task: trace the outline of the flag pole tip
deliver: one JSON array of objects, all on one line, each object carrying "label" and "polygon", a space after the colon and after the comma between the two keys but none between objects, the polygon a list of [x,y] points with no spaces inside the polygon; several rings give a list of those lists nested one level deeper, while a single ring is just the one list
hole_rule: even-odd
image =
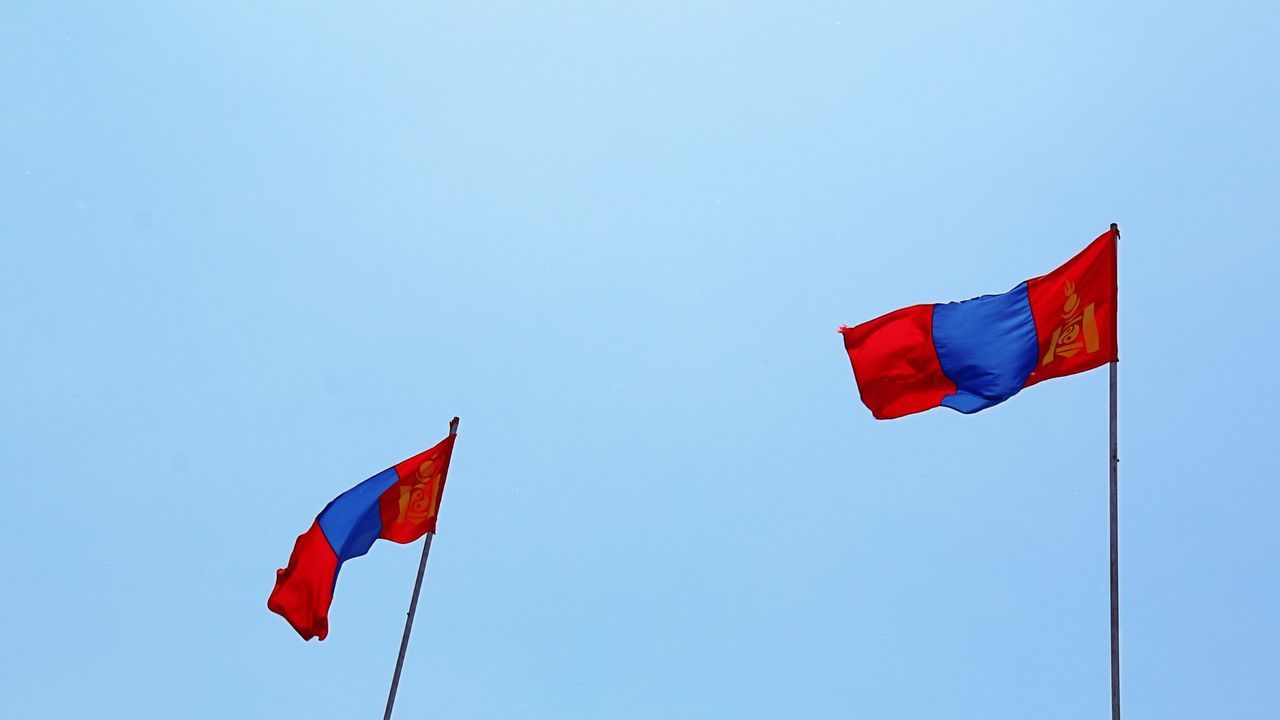
[{"label": "flag pole tip", "polygon": [[449,433],[451,436],[457,434],[457,431],[460,420],[459,417],[455,416],[451,420],[449,424]]},{"label": "flag pole tip", "polygon": [[1113,221],[1110,225],[1110,229],[1113,231],[1118,231],[1118,224],[1114,222]]}]

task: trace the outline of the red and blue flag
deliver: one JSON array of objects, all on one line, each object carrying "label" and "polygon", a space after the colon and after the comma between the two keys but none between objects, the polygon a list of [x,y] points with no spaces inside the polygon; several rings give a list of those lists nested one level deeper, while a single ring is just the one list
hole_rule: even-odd
[{"label": "red and blue flag", "polygon": [[399,543],[409,543],[436,529],[436,521],[455,440],[457,421],[455,417],[449,436],[434,447],[377,474],[338,496],[317,517],[309,529],[298,537],[287,567],[278,571],[275,586],[268,600],[268,608],[284,617],[306,641],[314,637],[324,640],[328,631],[328,612],[339,571],[344,561],[366,554],[376,539],[383,538]]},{"label": "red and blue flag", "polygon": [[1115,225],[1073,258],[1049,274],[1021,283],[1009,292],[950,303],[917,305],[897,310],[857,326],[840,328],[863,402],[879,420],[895,418],[941,406],[969,414],[996,405],[1031,385],[1046,379],[1082,372],[1118,359],[1116,332],[1118,230]]}]

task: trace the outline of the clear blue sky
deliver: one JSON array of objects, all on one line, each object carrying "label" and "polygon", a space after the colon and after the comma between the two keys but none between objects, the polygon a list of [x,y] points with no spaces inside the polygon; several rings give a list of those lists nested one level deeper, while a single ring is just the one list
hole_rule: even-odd
[{"label": "clear blue sky", "polygon": [[1121,224],[1122,643],[1127,719],[1280,717],[1280,532],[1277,528],[1275,275],[1280,259],[1280,13],[1272,3],[510,3],[63,3],[14,1],[0,7],[0,450],[0,536],[6,549],[0,588],[0,716],[8,718],[378,717],[385,699],[419,548],[382,543],[343,570],[325,643],[304,643],[264,603],[297,535],[338,492],[441,439],[452,414],[463,422],[398,708],[404,718],[1104,718],[1108,712],[1106,371],[1046,383],[975,417],[940,411],[879,423],[861,406],[837,329],[904,305],[1001,292],[1064,261],[1114,221]]}]

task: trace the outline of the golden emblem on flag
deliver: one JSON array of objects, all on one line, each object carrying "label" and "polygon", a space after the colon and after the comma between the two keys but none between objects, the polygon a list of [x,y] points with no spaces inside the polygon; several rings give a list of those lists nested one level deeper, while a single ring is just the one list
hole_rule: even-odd
[{"label": "golden emblem on flag", "polygon": [[1095,315],[1095,303],[1090,303],[1081,310],[1080,305],[1081,301],[1073,282],[1069,279],[1065,281],[1063,289],[1066,296],[1062,313],[1062,322],[1052,335],[1049,347],[1042,361],[1042,365],[1046,365],[1058,357],[1072,357],[1083,349],[1086,354],[1096,352],[1100,346],[1098,330]]},{"label": "golden emblem on flag", "polygon": [[439,484],[442,466],[434,460],[428,459],[421,464],[416,472],[414,485],[402,485],[399,489],[397,524],[416,525],[435,515],[439,498]]}]

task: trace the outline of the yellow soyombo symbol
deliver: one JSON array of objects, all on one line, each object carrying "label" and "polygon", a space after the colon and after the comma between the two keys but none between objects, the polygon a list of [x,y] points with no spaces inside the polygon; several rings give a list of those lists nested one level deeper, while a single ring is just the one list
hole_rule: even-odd
[{"label": "yellow soyombo symbol", "polygon": [[411,486],[401,486],[398,500],[399,512],[395,523],[415,525],[435,515],[439,498],[440,467],[436,461],[428,459],[421,464],[416,473],[416,482]]},{"label": "yellow soyombo symbol", "polygon": [[1100,346],[1095,314],[1095,303],[1090,303],[1080,311],[1080,300],[1073,282],[1068,279],[1063,286],[1064,293],[1067,297],[1062,312],[1063,323],[1053,332],[1049,348],[1042,361],[1042,365],[1047,365],[1057,357],[1073,357],[1083,348],[1086,353],[1092,353],[1098,350]]}]

